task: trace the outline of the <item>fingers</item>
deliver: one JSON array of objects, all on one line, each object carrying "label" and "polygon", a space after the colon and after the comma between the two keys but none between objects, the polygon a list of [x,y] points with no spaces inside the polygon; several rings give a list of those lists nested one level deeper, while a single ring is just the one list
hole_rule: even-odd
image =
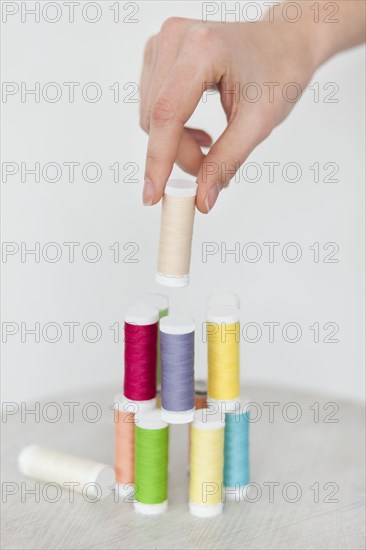
[{"label": "fingers", "polygon": [[[180,56],[165,81],[152,108],[150,122],[150,132],[147,153],[145,174],[146,184],[150,194],[144,194],[144,204],[154,204],[160,200],[165,186],[179,152],[184,155],[178,161],[184,164],[187,153],[184,148],[184,143],[189,144],[193,151],[194,141],[197,145],[194,149],[197,156],[198,154],[198,143],[193,137],[188,141],[188,133],[184,133],[184,126],[194,111],[204,91],[202,83],[209,80],[209,75],[205,76],[205,69],[197,67],[192,75],[192,59]],[[180,146],[184,134],[185,142]]]},{"label": "fingers", "polygon": [[247,112],[238,112],[234,119],[231,121],[223,133],[210,149],[201,166],[197,178],[198,189],[196,203],[198,209],[203,213],[208,213],[213,207],[222,189],[227,186],[230,180],[235,174],[253,149],[257,145],[268,135],[263,125],[257,112],[248,109]]},{"label": "fingers", "polygon": [[193,137],[187,128],[184,128],[182,136],[180,142],[177,156],[176,160],[176,164],[184,171],[194,176],[197,176],[205,157],[201,150],[201,147],[197,140]]},{"label": "fingers", "polygon": [[149,133],[151,111],[156,98],[165,80],[176,61],[183,38],[188,29],[192,23],[190,19],[176,18],[170,18],[163,23],[159,34],[156,38],[155,45],[155,52],[156,57],[150,81],[146,105],[147,117],[146,123],[147,129]]},{"label": "fingers", "polygon": [[192,137],[193,137],[200,147],[210,147],[212,144],[212,140],[211,136],[204,131],[200,129],[189,128],[185,128]]},{"label": "fingers", "polygon": [[149,39],[145,47],[143,66],[140,81],[140,125],[143,130],[147,131],[148,111],[148,102],[152,77],[157,59],[157,37],[152,35]]}]

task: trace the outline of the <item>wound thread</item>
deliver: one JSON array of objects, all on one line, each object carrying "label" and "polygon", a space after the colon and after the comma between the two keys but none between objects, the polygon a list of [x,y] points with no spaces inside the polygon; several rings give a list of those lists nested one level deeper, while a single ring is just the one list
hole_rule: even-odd
[{"label": "wound thread", "polygon": [[[139,295],[136,299],[137,303],[143,305],[147,305],[153,307],[157,309],[159,313],[159,321],[164,317],[169,314],[169,299],[166,295],[151,293],[146,293]],[[160,347],[160,336],[158,330],[157,355],[157,381],[158,387],[161,383],[161,370]]]},{"label": "wound thread", "polygon": [[183,423],[193,421],[194,400],[194,322],[190,317],[175,315],[170,315],[161,320],[160,327],[161,356],[162,368],[162,384],[161,388],[162,400],[162,416],[164,420],[173,423]]},{"label": "wound thread", "polygon": [[115,469],[116,481],[121,484],[128,484],[134,482],[134,413],[121,410],[116,409],[115,428]]},{"label": "wound thread", "polygon": [[209,399],[228,401],[238,399],[240,392],[240,371],[239,354],[240,322],[239,324],[240,313],[238,309],[232,306],[214,306],[208,309],[206,326],[208,347],[208,393]]},{"label": "wound thread", "polygon": [[165,190],[162,203],[159,248],[156,280],[159,284],[176,287],[189,285],[189,274],[195,207],[195,198],[197,190],[196,183],[186,180],[170,180],[167,184]]},{"label": "wound thread", "polygon": [[190,501],[189,507],[192,514],[202,517],[211,517],[221,513],[223,508],[222,497],[222,492],[224,457],[224,422],[219,412],[214,414],[208,409],[196,410],[191,432],[190,475],[189,497]]},{"label": "wound thread", "polygon": [[207,384],[205,380],[196,380],[195,383],[195,408],[196,410],[206,408],[207,406]]},{"label": "wound thread", "polygon": [[136,403],[124,399],[122,395],[116,395],[114,405],[115,414],[114,418],[115,422],[115,475],[119,493],[123,495],[131,494],[132,485],[135,477],[135,414],[139,412],[151,410],[155,409],[155,400]]},{"label": "wound thread", "polygon": [[37,445],[29,445],[20,452],[18,459],[18,466],[20,471],[25,475],[47,482],[56,483],[62,486],[67,483],[73,482],[75,490],[81,493],[87,492],[88,496],[97,499],[104,498],[109,495],[113,487],[115,478],[113,468],[105,464],[96,462],[91,460],[63,453]]},{"label": "wound thread", "polygon": [[241,409],[241,412],[230,412],[225,414],[224,460],[224,484],[226,488],[239,489],[248,484],[250,480],[249,459],[249,425],[250,421],[249,412]]},{"label": "wound thread", "polygon": [[125,338],[124,363],[125,368],[124,389],[124,395],[129,399],[135,401],[143,401],[155,398],[157,385],[156,380],[157,356],[158,320],[158,311],[148,306],[137,305],[129,308],[126,313],[125,318],[124,332]]},{"label": "wound thread", "polygon": [[161,418],[161,411],[157,409],[143,413],[136,414],[135,419],[135,484],[136,490],[135,497],[137,501],[135,504],[135,509],[140,512],[150,515],[160,513],[165,511],[167,505],[168,457],[168,445],[169,437],[167,424]]}]

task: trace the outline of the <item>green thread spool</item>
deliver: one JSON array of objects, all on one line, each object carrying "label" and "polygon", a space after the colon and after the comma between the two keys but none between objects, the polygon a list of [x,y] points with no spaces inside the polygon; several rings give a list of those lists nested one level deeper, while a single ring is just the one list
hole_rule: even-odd
[{"label": "green thread spool", "polygon": [[[153,307],[158,310],[159,314],[159,320],[165,317],[169,314],[169,298],[163,294],[146,293],[139,295],[136,299],[137,302],[142,305],[147,305]],[[161,371],[160,348],[160,331],[158,331],[157,363],[157,383],[159,387],[161,383]]]},{"label": "green thread spool", "polygon": [[158,408],[154,410],[135,414],[135,495],[136,501],[134,505],[136,511],[148,515],[155,515],[166,511],[167,507],[168,469],[168,425],[161,419],[161,412]]}]

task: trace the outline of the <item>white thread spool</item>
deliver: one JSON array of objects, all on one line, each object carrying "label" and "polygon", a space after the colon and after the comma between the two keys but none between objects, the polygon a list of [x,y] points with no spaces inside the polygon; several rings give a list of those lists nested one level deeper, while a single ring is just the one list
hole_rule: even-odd
[{"label": "white thread spool", "polygon": [[[144,430],[159,430],[164,428],[168,428],[168,424],[161,418],[161,413],[160,409],[154,409],[156,410],[142,412],[135,415],[135,424],[140,428]],[[168,501],[166,500],[160,503],[149,504],[135,500],[134,505],[134,509],[141,514],[152,516],[164,513],[167,509],[168,505]],[[166,471],[166,476],[168,475]]]},{"label": "white thread spool", "polygon": [[208,299],[208,308],[215,306],[219,306],[223,305],[232,306],[240,310],[240,300],[239,296],[234,293],[222,291],[223,292],[217,292],[210,295]]},{"label": "white thread spool", "polygon": [[[155,408],[156,401],[155,399],[144,401],[138,403],[124,398],[122,394],[116,394],[114,402],[114,409],[117,415],[122,414],[131,414],[135,415],[139,412],[149,411]],[[134,464],[132,473],[133,481],[126,481],[126,483],[121,483],[117,481],[117,476],[116,474],[115,490],[119,495],[121,497],[126,497],[133,496],[134,492]],[[115,467],[116,473],[118,465],[117,460],[126,465],[126,458],[132,451],[124,448],[120,441],[117,441],[118,431],[116,429],[116,439],[115,446],[116,450],[115,457],[116,462]],[[126,444],[133,445],[133,449],[132,453],[134,457],[134,432],[131,440],[125,439],[124,443]],[[133,433],[134,431],[134,416],[133,418]],[[116,422],[120,421],[119,416]],[[126,422],[124,418],[122,422]],[[126,425],[128,429],[130,426]]]},{"label": "white thread spool", "polygon": [[[170,315],[160,320],[160,332],[171,335],[180,335],[189,334],[195,331],[195,324],[193,319],[187,316],[181,315]],[[162,371],[162,405],[161,409],[162,419],[168,423],[173,424],[183,424],[193,422],[194,413],[195,409],[194,404],[194,377],[192,381],[192,403],[193,407],[184,411],[174,411],[163,409],[164,397],[164,388],[163,384],[164,374]]]},{"label": "white thread spool", "polygon": [[[73,482],[79,484],[74,487],[76,491],[90,495],[94,498],[104,498],[109,495],[113,488],[115,481],[114,469],[111,466],[75,456],[63,453],[34,444],[23,448],[18,457],[18,468],[22,474],[31,477],[47,482],[59,484],[61,487],[65,484]],[[99,494],[98,487],[101,490]]]},{"label": "white thread spool", "polygon": [[[223,510],[222,494],[223,476],[223,464],[224,442],[224,433],[225,421],[221,413],[214,413],[214,414],[207,409],[200,409],[195,412],[192,428],[202,431],[207,431],[214,430],[221,436],[222,442],[222,457],[221,472],[218,479],[208,481],[213,481],[221,486],[220,488],[221,500],[216,504],[211,505],[194,503],[190,498],[189,503],[189,510],[192,515],[203,518],[210,518],[221,514]],[[197,451],[191,445],[191,457],[194,456]],[[207,460],[209,461],[211,457],[208,453]],[[191,473],[193,468],[191,464]]]},{"label": "white thread spool", "polygon": [[186,180],[169,180],[166,186],[163,198],[162,207],[158,261],[156,280],[159,284],[172,287],[180,287],[189,285],[189,271],[195,209],[195,199],[197,191],[197,185],[195,182]]}]

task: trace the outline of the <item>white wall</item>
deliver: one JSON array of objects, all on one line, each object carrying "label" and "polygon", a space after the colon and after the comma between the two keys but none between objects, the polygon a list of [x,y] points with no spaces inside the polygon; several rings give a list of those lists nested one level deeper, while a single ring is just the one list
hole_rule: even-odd
[{"label": "white wall", "polygon": [[[123,320],[124,310],[138,292],[164,290],[154,283],[160,207],[144,208],[140,200],[147,138],[138,126],[138,103],[115,102],[108,87],[119,81],[122,99],[134,88],[123,89],[124,84],[138,82],[144,43],[170,15],[200,18],[200,2],[139,2],[138,23],[113,23],[112,2],[102,2],[102,19],[96,24],[86,23],[76,10],[74,23],[68,23],[66,9],[61,1],[62,19],[57,23],[22,21],[18,12],[3,25],[3,80],[20,84],[59,82],[63,93],[59,102],[36,101],[30,97],[22,104],[19,92],[3,103],[3,162],[28,163],[99,162],[103,176],[97,183],[84,182],[77,168],[75,182],[69,182],[65,166],[60,182],[35,181],[30,175],[23,184],[18,173],[3,184],[3,241],[22,244],[58,242],[63,254],[56,264],[29,256],[22,263],[20,251],[3,262],[3,324],[3,330],[18,329],[3,346],[3,399],[17,401],[113,383],[119,392],[122,381],[122,344],[113,342],[112,325]],[[257,343],[242,342],[242,382],[261,382],[360,400],[363,395],[363,270],[364,178],[362,161],[364,150],[364,49],[360,48],[341,54],[326,64],[314,77],[321,90],[321,101],[315,104],[313,91],[309,90],[287,120],[248,159],[262,166],[263,176],[257,183],[232,183],[209,216],[196,216],[190,287],[166,292],[171,298],[173,308],[195,316],[198,325],[203,321],[207,295],[216,290],[232,290],[240,295],[242,302],[242,324],[254,322],[262,326],[263,334]],[[202,261],[202,243],[207,241],[242,247],[249,242],[257,242],[264,254],[258,263],[235,262],[232,255],[223,263],[218,254]],[[196,111],[191,125],[205,128],[217,138],[225,123],[217,97],[211,98]],[[263,162],[297,162],[303,170],[299,183],[286,182],[280,175],[270,184]],[[59,342],[49,344],[41,334],[39,344],[29,335],[21,342],[21,322],[29,328],[37,321],[43,327],[53,321],[63,328]],[[338,263],[315,263],[309,246],[317,241],[321,247],[330,241],[339,244]],[[138,164],[138,183],[114,182],[109,166],[116,162]],[[338,183],[314,182],[310,165],[331,162],[339,164]],[[137,263],[113,262],[111,244],[138,243]],[[81,97],[80,88],[89,82],[98,82],[104,95],[97,103],[89,103]],[[97,241],[103,252],[98,263],[83,261],[80,251],[83,244]],[[303,335],[298,343],[286,343],[280,331],[287,322],[299,323]],[[102,328],[102,338],[95,344],[83,340],[80,327],[92,321]],[[281,255],[282,246],[296,241],[302,249],[302,259],[296,263],[285,262]],[[338,343],[323,343],[327,321],[339,324]],[[330,81],[338,84],[337,103],[325,103],[323,86]],[[205,376],[205,346],[197,341],[197,373]],[[82,243],[75,253],[75,263],[68,262],[65,241]],[[80,82],[73,104],[68,101],[65,82]],[[273,264],[268,261],[268,249],[263,242],[280,242]],[[74,343],[69,343],[65,322],[78,322]],[[269,343],[266,322],[280,322],[273,343]],[[314,344],[314,333],[307,327],[319,322],[321,342]],[[121,250],[122,260],[133,249]]]}]

